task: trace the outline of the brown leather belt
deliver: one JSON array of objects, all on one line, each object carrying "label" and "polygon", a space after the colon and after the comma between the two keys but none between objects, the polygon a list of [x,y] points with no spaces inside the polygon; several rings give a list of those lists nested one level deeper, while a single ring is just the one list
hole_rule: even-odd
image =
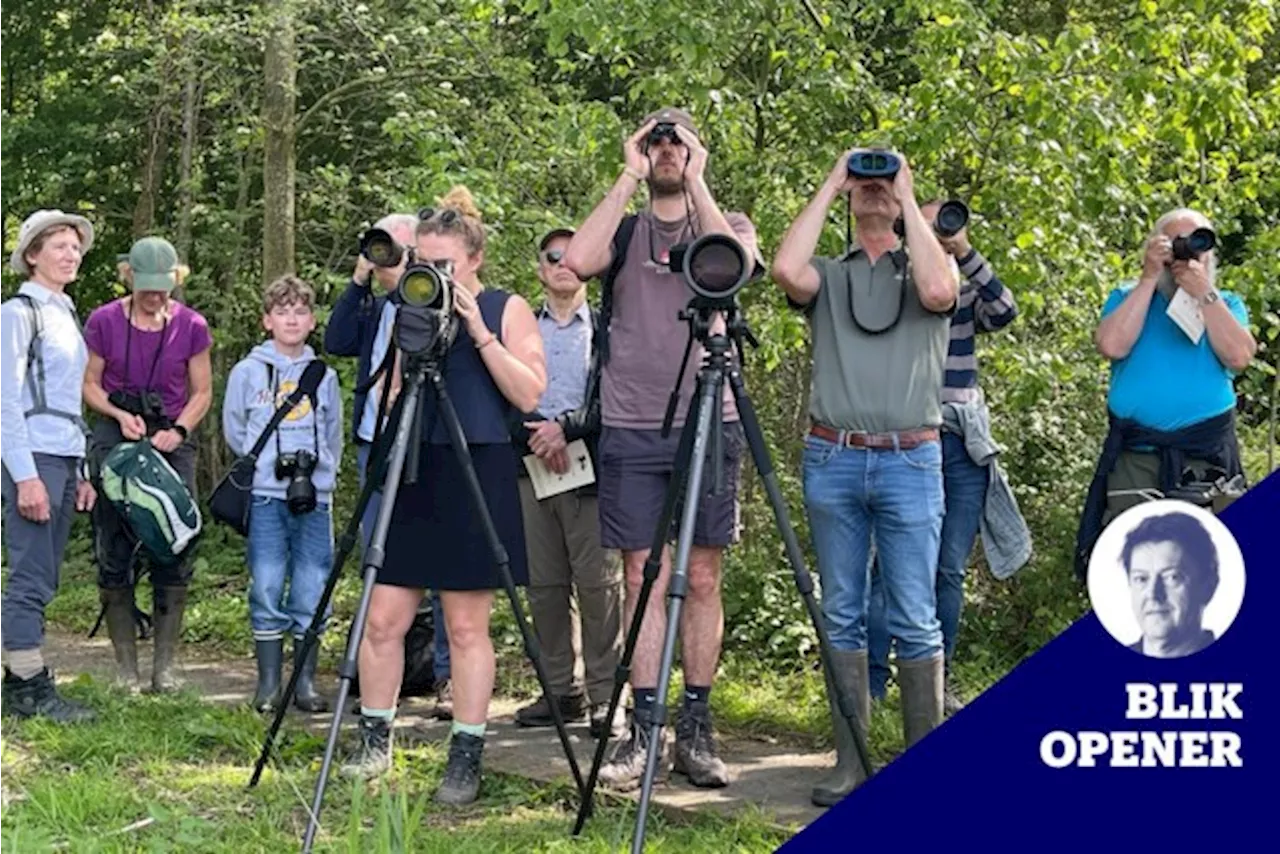
[{"label": "brown leather belt", "polygon": [[885,433],[871,433],[847,431],[841,431],[819,424],[813,424],[810,429],[810,434],[827,441],[847,446],[880,449],[892,449],[896,448],[908,450],[927,442],[939,440],[939,430],[935,428],[923,428],[914,430]]}]

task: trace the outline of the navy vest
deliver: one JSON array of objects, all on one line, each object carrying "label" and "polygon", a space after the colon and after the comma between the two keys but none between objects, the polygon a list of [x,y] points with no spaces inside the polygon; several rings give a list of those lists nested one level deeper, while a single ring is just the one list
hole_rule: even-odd
[{"label": "navy vest", "polygon": [[[443,363],[445,385],[469,444],[510,444],[509,421],[514,409],[496,385],[464,324],[460,324],[457,336]],[[502,316],[511,293],[498,289],[485,288],[476,298],[485,326],[502,342]],[[448,430],[439,415],[434,391],[429,385],[423,388],[424,407],[423,416],[424,433],[429,432],[426,441],[432,445],[450,445]]]}]

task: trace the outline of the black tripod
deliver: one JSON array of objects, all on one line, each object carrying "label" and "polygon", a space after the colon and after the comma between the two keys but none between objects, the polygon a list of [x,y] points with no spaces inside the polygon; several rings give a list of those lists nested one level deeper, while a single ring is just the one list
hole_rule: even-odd
[{"label": "black tripod", "polygon": [[[438,410],[465,474],[474,510],[478,513],[524,641],[524,646],[545,695],[551,696],[537,642],[526,620],[510,570],[509,558],[491,517],[468,450],[467,441],[436,359],[404,353],[406,365],[404,389],[392,413],[395,436],[386,473],[385,492],[365,558],[363,591],[339,672],[340,682],[333,717],[303,843],[303,852],[311,852],[318,825],[319,815],[351,682],[358,673],[357,658],[377,577],[385,559],[385,547],[400,483],[416,479],[418,454],[421,444],[421,397],[428,378],[436,398]],[[369,465],[370,475],[345,533],[315,617],[305,636],[304,648],[298,660],[305,660],[312,644],[318,641],[318,631],[345,559],[354,546],[358,524],[371,497],[378,487],[379,474],[388,452],[385,443],[376,448]],[[257,784],[271,746],[296,689],[299,669],[294,670],[264,745],[249,786]],[[584,789],[584,783],[559,709],[552,707],[552,716],[580,794]]]},{"label": "black tripod", "polygon": [[[712,453],[713,479],[718,489],[722,479],[721,424],[724,381],[728,379],[752,457],[763,482],[799,590],[817,634],[821,664],[827,676],[829,691],[835,683],[828,635],[814,593],[814,587],[784,501],[754,408],[732,355],[734,348],[741,354],[744,341],[756,343],[735,301],[728,304],[695,299],[680,317],[690,323],[690,341],[685,360],[696,338],[706,349],[676,455],[674,472],[644,571],[643,580],[612,693],[607,720],[613,720],[626,681],[630,679],[630,667],[649,596],[660,571],[662,554],[678,507],[684,500],[668,592],[667,622],[648,740],[649,747],[632,847],[633,854],[642,854],[660,740],[668,712],[667,694],[682,606],[689,587],[688,566],[708,447]],[[599,740],[573,834],[579,834],[592,811],[594,791],[609,738],[608,731]],[[853,699],[838,691],[835,695],[845,724],[851,728],[864,772],[870,777],[870,762],[865,743],[856,721]],[[664,432],[669,432],[683,376],[683,367],[664,423]],[[727,333],[711,333],[714,312],[725,312]]]}]

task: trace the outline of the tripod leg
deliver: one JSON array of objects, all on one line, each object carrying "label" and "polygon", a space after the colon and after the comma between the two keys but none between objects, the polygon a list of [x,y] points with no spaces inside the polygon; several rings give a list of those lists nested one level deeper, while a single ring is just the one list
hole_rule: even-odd
[{"label": "tripod leg", "polygon": [[[653,586],[660,573],[662,557],[676,512],[682,498],[693,447],[693,432],[689,429],[683,429],[676,453],[673,476],[668,486],[659,520],[644,568],[642,584],[637,596],[634,614],[628,629],[621,658],[615,674],[615,680],[605,721],[613,721],[625,686],[631,679],[630,667]],[[579,835],[592,812],[594,793],[611,734],[606,730],[598,740],[584,795],[573,831],[574,836]],[[691,408],[686,417],[686,425],[692,425],[697,418],[700,399],[696,389]]]},{"label": "tripod leg", "polygon": [[523,640],[526,654],[533,665],[541,688],[548,701],[554,723],[580,795],[584,790],[584,782],[558,705],[554,700],[541,658],[537,641],[526,619],[509,566],[509,558],[490,513],[468,449],[466,438],[442,376],[438,370],[432,369],[431,380],[439,407],[439,413],[450,435],[452,445],[465,474],[474,508],[479,515]]},{"label": "tripod leg", "polygon": [[[306,631],[297,661],[305,661],[312,648],[319,640],[319,629],[335,589],[343,567],[357,540],[360,522],[373,495],[381,486],[373,475],[382,463],[385,449],[371,457],[369,464],[370,474],[351,517],[338,543],[329,576],[319,602],[316,613]],[[295,667],[265,739],[248,786],[252,788],[258,784],[288,708],[294,697],[301,671]],[[399,420],[398,411],[392,410],[390,422],[394,430]],[[339,705],[335,710],[335,716],[340,717],[343,709]]]},{"label": "tripod leg", "polygon": [[[842,684],[836,679],[829,638],[823,617],[815,597],[812,577],[805,565],[803,554],[794,530],[789,520],[789,515],[757,417],[740,372],[735,369],[730,372],[729,380],[755,465],[765,486],[767,495],[792,568],[795,582],[817,633],[820,660],[830,686]],[[843,691],[833,693],[843,718],[853,735],[853,740],[860,764],[866,777],[871,776],[871,765],[865,739],[857,721],[853,697],[846,697]]]},{"label": "tripod leg", "polygon": [[703,371],[700,402],[698,411],[681,522],[668,590],[668,613],[657,683],[657,694],[650,724],[649,745],[632,848],[633,854],[642,854],[648,813],[661,745],[662,729],[666,722],[668,686],[680,624],[681,611],[689,586],[689,563],[711,430],[720,402],[723,377],[717,368]]},{"label": "tripod leg", "polygon": [[[357,655],[364,633],[374,586],[385,558],[385,546],[410,444],[419,440],[413,433],[413,419],[400,417],[396,429],[395,443],[392,447],[390,464],[385,484],[385,492],[365,562],[362,596],[349,639],[344,659],[339,668],[339,688],[325,751],[312,805],[309,812],[303,847],[304,854],[310,853],[318,827],[319,816],[329,773],[340,731],[343,713],[352,681],[357,674]],[[421,394],[422,378],[420,373],[406,378],[406,387],[402,395],[405,409],[412,412]],[[370,478],[365,489],[377,482],[375,478]],[[296,684],[291,682],[290,690],[296,689]],[[370,472],[377,468],[371,462]],[[280,705],[282,709],[287,707],[287,702]],[[354,518],[359,519],[361,514],[357,513]]]}]

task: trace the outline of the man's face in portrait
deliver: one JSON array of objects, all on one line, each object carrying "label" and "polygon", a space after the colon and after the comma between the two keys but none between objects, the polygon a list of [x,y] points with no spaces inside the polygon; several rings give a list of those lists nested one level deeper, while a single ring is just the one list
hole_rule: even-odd
[{"label": "man's face in portrait", "polygon": [[1207,604],[1198,573],[1194,567],[1188,566],[1181,546],[1174,541],[1166,540],[1139,544],[1132,552],[1128,577],[1132,606],[1144,636],[1156,639],[1190,635],[1200,631],[1203,611]]}]

